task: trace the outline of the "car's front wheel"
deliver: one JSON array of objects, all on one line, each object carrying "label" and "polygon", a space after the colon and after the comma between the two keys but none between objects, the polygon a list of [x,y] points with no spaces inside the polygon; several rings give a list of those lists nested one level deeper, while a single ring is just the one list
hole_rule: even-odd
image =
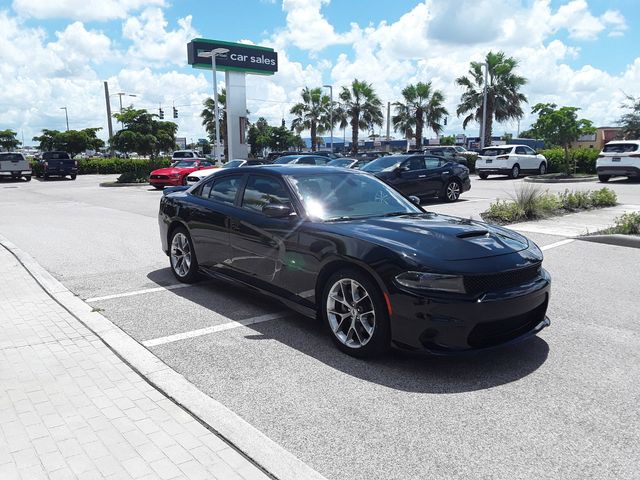
[{"label": "car's front wheel", "polygon": [[484,180],[488,178],[488,174],[486,173],[479,173],[478,175],[480,179]]},{"label": "car's front wheel", "polygon": [[449,180],[445,187],[444,193],[442,197],[445,201],[450,202],[454,202],[458,200],[460,196],[462,189],[460,183],[456,180]]},{"label": "car's front wheel", "polygon": [[538,172],[539,175],[545,175],[546,173],[547,168],[546,167],[546,163],[544,162],[542,162],[539,167]]},{"label": "car's front wheel", "polygon": [[76,180],[76,174],[71,174],[73,175],[70,175],[71,180]]},{"label": "car's front wheel", "polygon": [[172,232],[170,240],[170,263],[174,275],[180,282],[187,283],[192,283],[198,280],[198,265],[193,244],[187,230],[183,227],[178,227]]},{"label": "car's front wheel", "polygon": [[356,270],[346,269],[334,273],[328,280],[323,292],[321,308],[322,317],[334,341],[340,350],[355,357],[367,357],[379,355],[387,351],[390,347],[390,336],[389,317],[385,307],[384,299],[378,287],[369,276]]},{"label": "car's front wheel", "polygon": [[510,173],[510,177],[513,179],[517,179],[519,177],[520,173],[520,168],[518,164],[515,164],[512,168]]},{"label": "car's front wheel", "polygon": [[610,177],[610,175],[598,175],[598,178],[600,182],[605,183],[609,181]]},{"label": "car's front wheel", "polygon": [[26,179],[24,180],[28,182],[31,181],[32,177],[31,175],[26,175],[24,178]]}]

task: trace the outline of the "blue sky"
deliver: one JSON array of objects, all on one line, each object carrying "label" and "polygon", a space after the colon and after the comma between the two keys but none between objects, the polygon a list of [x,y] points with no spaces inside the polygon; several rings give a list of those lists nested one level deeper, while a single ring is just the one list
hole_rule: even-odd
[{"label": "blue sky", "polygon": [[[4,87],[0,92],[0,128],[14,128],[29,138],[44,128],[63,128],[59,106],[68,106],[72,129],[93,126],[107,127],[102,82],[107,79],[112,92],[123,91],[135,93],[134,106],[152,109],[173,103],[180,105],[179,133],[190,138],[203,136],[199,115],[201,102],[211,91],[211,79],[207,72],[191,70],[186,64],[186,43],[195,36],[270,45],[280,53],[280,71],[271,78],[251,76],[248,80],[250,121],[264,115],[270,122],[290,121],[289,108],[298,98],[301,87],[331,83],[338,89],[356,77],[371,82],[383,101],[396,101],[405,84],[428,80],[444,92],[449,112],[454,112],[461,92],[453,80],[467,71],[470,60],[479,60],[489,50],[502,50],[520,61],[520,72],[530,80],[524,91],[532,105],[542,100],[582,107],[582,114],[599,125],[610,124],[620,115],[624,93],[640,95],[640,61],[638,52],[640,16],[636,0],[424,0],[375,1],[371,0],[242,0],[236,3],[194,0],[0,0],[0,80]],[[445,133],[463,133],[460,120],[452,113]],[[516,123],[498,125],[495,133],[516,132]],[[533,121],[528,108],[520,126],[524,128]],[[477,126],[470,126],[466,133],[475,135]],[[29,62],[24,61],[24,51],[29,51]],[[112,108],[117,108],[117,98],[112,98]]]}]

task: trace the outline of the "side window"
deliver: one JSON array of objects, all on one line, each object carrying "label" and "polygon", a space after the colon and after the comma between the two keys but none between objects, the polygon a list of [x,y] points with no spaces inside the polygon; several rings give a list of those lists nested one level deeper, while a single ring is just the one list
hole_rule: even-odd
[{"label": "side window", "polygon": [[431,157],[427,157],[425,160],[426,168],[429,169],[434,169],[439,168],[440,164],[440,160],[436,158]]},{"label": "side window", "polygon": [[249,176],[249,178],[243,194],[242,207],[255,212],[262,212],[263,206],[270,203],[281,204],[285,204],[290,202],[290,198],[286,189],[280,181],[274,178],[256,175]]},{"label": "side window", "polygon": [[526,154],[530,155],[534,155],[537,153],[534,150],[527,146],[526,146],[522,148],[526,149],[525,150]]},{"label": "side window", "polygon": [[516,147],[515,152],[517,154],[521,154],[525,155],[528,154],[524,147]]},{"label": "side window", "polygon": [[317,165],[326,165],[330,160],[329,158],[325,157],[314,157],[316,166]]},{"label": "side window", "polygon": [[425,162],[424,157],[413,157],[404,162],[404,166],[410,171],[420,170],[424,170],[425,168]]},{"label": "side window", "polygon": [[316,164],[313,156],[304,156],[299,159],[297,163],[299,164],[308,165],[314,165]]},{"label": "side window", "polygon": [[234,176],[228,176],[214,180],[210,193],[209,198],[216,201],[230,205],[234,205],[237,191],[240,183],[241,177],[239,174]]}]

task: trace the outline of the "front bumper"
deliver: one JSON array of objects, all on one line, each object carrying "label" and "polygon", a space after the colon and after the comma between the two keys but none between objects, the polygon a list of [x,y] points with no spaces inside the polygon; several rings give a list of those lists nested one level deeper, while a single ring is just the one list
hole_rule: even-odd
[{"label": "front bumper", "polygon": [[521,341],[534,335],[550,324],[546,314],[550,293],[550,276],[543,269],[540,274],[534,281],[515,287],[474,297],[455,295],[425,295],[398,289],[390,294],[393,312],[391,320],[392,340],[397,347],[410,350],[427,352],[438,355],[448,355],[488,349]]},{"label": "front bumper", "polygon": [[183,177],[173,178],[153,178],[149,177],[149,183],[154,186],[183,186]]},{"label": "front bumper", "polygon": [[625,165],[616,166],[610,165],[612,166],[602,166],[596,167],[597,174],[600,175],[620,176],[635,177],[640,177],[640,168],[632,166],[623,166]]}]

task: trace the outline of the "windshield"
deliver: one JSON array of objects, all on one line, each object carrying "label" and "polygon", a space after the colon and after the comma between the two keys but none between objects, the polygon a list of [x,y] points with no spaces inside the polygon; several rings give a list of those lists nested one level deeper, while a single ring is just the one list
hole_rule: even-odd
[{"label": "windshield", "polygon": [[232,168],[241,166],[244,162],[243,160],[232,160],[223,165],[221,168]]},{"label": "windshield", "polygon": [[337,167],[348,167],[352,164],[353,160],[351,159],[336,159],[331,161],[326,165],[330,166]]},{"label": "windshield", "polygon": [[307,212],[311,217],[326,221],[339,220],[347,220],[371,217],[423,213],[420,209],[382,181],[372,176],[339,171],[335,173],[293,174],[288,177],[302,202]]},{"label": "windshield", "polygon": [[385,156],[372,161],[360,169],[363,171],[372,172],[379,172],[385,170],[390,170],[407,158],[406,156]]},{"label": "windshield", "polygon": [[197,166],[195,161],[191,161],[184,160],[180,161],[174,162],[173,167],[182,168],[194,168]]},{"label": "windshield", "polygon": [[455,150],[460,153],[468,153],[466,149],[460,146],[454,146]]},{"label": "windshield", "polygon": [[636,151],[638,149],[638,145],[633,143],[610,143],[604,146],[603,152],[608,153],[627,153]]},{"label": "windshield", "polygon": [[491,148],[487,148],[483,149],[481,155],[486,156],[495,156],[509,154],[512,148],[513,147],[501,147],[503,148],[489,147]]},{"label": "windshield", "polygon": [[280,157],[273,162],[275,164],[286,164],[290,163],[300,157],[298,156],[282,156],[284,157]]},{"label": "windshield", "polygon": [[173,159],[193,158],[194,156],[192,152],[183,152],[177,151],[173,153]]}]

